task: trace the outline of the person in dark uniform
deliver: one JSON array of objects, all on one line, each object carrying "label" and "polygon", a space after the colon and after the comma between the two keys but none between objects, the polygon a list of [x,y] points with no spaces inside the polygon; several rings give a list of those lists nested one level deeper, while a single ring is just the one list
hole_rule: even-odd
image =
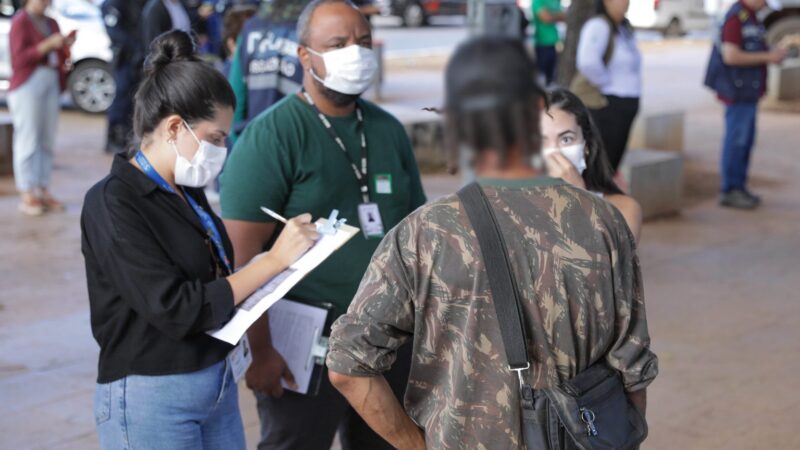
[{"label": "person in dark uniform", "polygon": [[197,22],[197,8],[192,8],[188,1],[184,0],[148,0],[145,5],[142,13],[141,26],[144,45],[147,46],[159,35],[168,31],[175,29],[187,32],[191,32],[194,26]]},{"label": "person in dark uniform", "polygon": [[132,129],[133,95],[140,79],[144,50],[139,26],[143,8],[146,0],[107,0],[102,4],[101,8],[106,29],[111,42],[111,46],[113,54],[112,67],[114,80],[116,85],[115,97],[107,112],[108,125],[105,151],[109,153],[121,153],[127,150]]}]

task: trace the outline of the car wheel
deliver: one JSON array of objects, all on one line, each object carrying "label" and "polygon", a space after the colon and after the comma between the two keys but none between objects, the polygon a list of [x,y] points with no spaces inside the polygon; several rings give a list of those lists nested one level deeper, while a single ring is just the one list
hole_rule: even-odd
[{"label": "car wheel", "polygon": [[769,45],[773,46],[780,42],[785,36],[796,34],[800,34],[800,17],[794,16],[785,17],[772,24],[768,29],[766,38]]},{"label": "car wheel", "polygon": [[403,25],[406,27],[420,27],[427,24],[427,18],[424,10],[420,4],[416,2],[409,2],[405,7],[403,13]]},{"label": "car wheel", "polygon": [[674,38],[683,36],[684,34],[680,20],[677,18],[673,18],[670,22],[667,27],[664,31],[664,37],[670,37]]},{"label": "car wheel", "polygon": [[69,74],[67,85],[74,105],[82,111],[90,113],[104,113],[110,106],[115,96],[116,84],[111,71],[110,65],[101,61],[86,61],[77,64]]}]

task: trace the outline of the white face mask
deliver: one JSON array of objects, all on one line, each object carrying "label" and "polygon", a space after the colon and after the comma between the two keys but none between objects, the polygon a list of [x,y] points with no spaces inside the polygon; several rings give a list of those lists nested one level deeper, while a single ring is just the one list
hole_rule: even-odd
[{"label": "white face mask", "polygon": [[227,149],[224,147],[218,147],[205,140],[200,141],[185,121],[184,124],[199,145],[198,149],[191,161],[188,160],[180,154],[174,141],[171,144],[177,156],[175,164],[175,184],[190,187],[202,187],[206,185],[218,175],[221,171],[227,156]]},{"label": "white face mask", "polygon": [[585,143],[581,143],[575,145],[559,148],[552,147],[543,149],[542,153],[545,157],[555,152],[559,152],[574,165],[579,174],[583,174],[587,167],[585,156]]},{"label": "white face mask", "polygon": [[373,50],[357,45],[352,45],[347,47],[326,52],[321,54],[309,48],[309,52],[322,58],[325,66],[326,73],[325,80],[318,77],[311,68],[310,70],[311,75],[326,87],[334,91],[350,95],[359,95],[365,92],[372,83],[378,68],[377,62]]}]

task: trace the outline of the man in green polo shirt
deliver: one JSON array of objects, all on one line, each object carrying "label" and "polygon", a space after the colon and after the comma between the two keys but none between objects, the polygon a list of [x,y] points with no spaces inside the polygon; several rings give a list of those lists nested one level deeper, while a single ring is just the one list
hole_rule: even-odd
[{"label": "man in green polo shirt", "polygon": [[556,23],[564,20],[565,16],[562,10],[561,0],[533,0],[532,7],[535,28],[534,41],[537,67],[544,76],[546,84],[549,85],[553,82],[557,60],[557,53],[556,46],[560,40],[559,32]]},{"label": "man in green polo shirt", "polygon": [[[311,304],[331,302],[337,315],[345,313],[382,235],[426,201],[411,146],[403,127],[394,117],[377,106],[359,98],[374,78],[376,63],[371,51],[372,39],[369,23],[348,0],[315,0],[308,5],[298,21],[299,57],[304,73],[303,92],[290,95],[251,121],[236,143],[221,181],[221,212],[234,245],[237,267],[246,263],[268,245],[275,232],[276,223],[259,209],[264,206],[289,218],[307,212],[316,217],[327,217],[333,209],[363,231],[297,285],[288,297]],[[292,377],[282,356],[272,347],[266,316],[252,326],[249,334],[254,359],[245,379],[256,393],[262,426],[261,448],[328,450],[339,425],[343,425],[343,448],[391,449],[365,425],[324,377],[317,397],[282,391],[281,378],[291,385]],[[399,395],[404,391],[409,369],[410,351],[403,357],[393,383]]]}]

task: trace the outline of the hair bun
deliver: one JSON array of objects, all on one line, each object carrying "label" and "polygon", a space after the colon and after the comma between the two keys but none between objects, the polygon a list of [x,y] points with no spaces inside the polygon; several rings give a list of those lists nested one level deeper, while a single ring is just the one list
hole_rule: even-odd
[{"label": "hair bun", "polygon": [[171,63],[185,61],[199,61],[195,55],[196,49],[195,41],[189,33],[179,30],[173,30],[164,33],[155,38],[150,45],[149,53],[145,61],[144,66],[145,73],[149,75],[155,72]]}]

